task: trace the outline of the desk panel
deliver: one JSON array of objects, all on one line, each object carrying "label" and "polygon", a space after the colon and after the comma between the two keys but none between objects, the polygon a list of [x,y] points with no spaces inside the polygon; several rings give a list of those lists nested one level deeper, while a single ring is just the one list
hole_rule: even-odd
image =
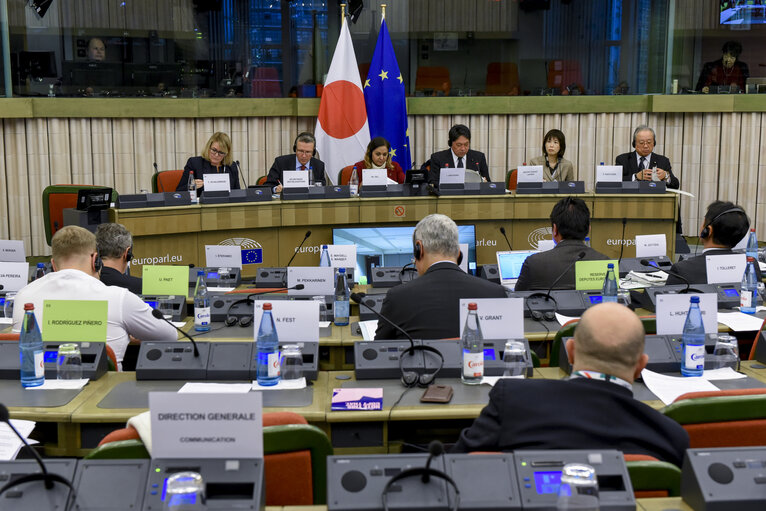
[{"label": "desk panel", "polygon": [[394,197],[396,198],[363,199],[359,217],[360,223],[371,223],[375,224],[396,223],[412,223],[413,225],[426,216],[437,212],[437,200],[430,197]]}]

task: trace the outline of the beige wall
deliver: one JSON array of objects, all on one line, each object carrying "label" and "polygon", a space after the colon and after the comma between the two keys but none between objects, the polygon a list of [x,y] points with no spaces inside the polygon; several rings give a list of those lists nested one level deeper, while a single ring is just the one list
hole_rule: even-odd
[{"label": "beige wall", "polygon": [[[154,160],[161,170],[182,168],[188,157],[197,154],[212,132],[219,130],[231,133],[236,159],[240,160],[250,184],[266,172],[275,156],[290,152],[294,135],[303,130],[313,131],[315,117],[184,118],[6,118],[1,121],[0,196],[0,238],[24,239],[29,255],[49,254],[44,235],[41,198],[43,189],[50,184],[72,183],[95,184],[115,187],[119,193],[135,193],[142,189],[149,189]],[[766,236],[760,224],[766,217],[760,172],[766,165],[764,114],[748,112],[707,113],[637,112],[626,113],[516,114],[488,115],[412,115],[409,120],[413,158],[419,165],[434,151],[446,148],[447,131],[454,122],[469,124],[473,132],[472,147],[486,152],[493,180],[504,180],[505,172],[539,153],[543,134],[550,128],[561,128],[567,136],[566,157],[574,162],[578,178],[586,182],[586,189],[593,188],[594,166],[603,161],[609,163],[620,153],[630,150],[632,128],[645,122],[657,129],[657,152],[668,155],[683,189],[696,197],[681,201],[685,234],[696,234],[706,204],[717,198],[741,203],[758,225],[760,239]]]}]

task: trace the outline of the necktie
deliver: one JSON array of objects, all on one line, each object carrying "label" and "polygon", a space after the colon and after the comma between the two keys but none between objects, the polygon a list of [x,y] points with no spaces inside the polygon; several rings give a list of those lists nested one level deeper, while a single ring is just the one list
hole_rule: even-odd
[{"label": "necktie", "polygon": [[458,159],[457,168],[464,168],[463,159],[463,157],[459,157]]},{"label": "necktie", "polygon": [[305,165],[301,165],[300,170],[306,170],[306,166]]},{"label": "necktie", "polygon": [[645,163],[647,158],[642,156],[640,159],[639,170],[644,170],[646,167]]}]

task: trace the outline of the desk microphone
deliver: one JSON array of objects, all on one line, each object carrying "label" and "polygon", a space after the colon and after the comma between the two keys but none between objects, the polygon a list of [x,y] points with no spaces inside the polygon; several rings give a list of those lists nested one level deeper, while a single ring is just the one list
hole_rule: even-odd
[{"label": "desk microphone", "polygon": [[622,232],[621,239],[620,254],[618,260],[618,268],[623,256],[623,252],[625,244],[625,232],[627,220],[627,218],[623,217],[622,220]]},{"label": "desk microphone", "polygon": [[[157,175],[158,176],[159,171],[158,170],[158,166],[156,162],[153,162],[153,166],[155,171],[154,173],[156,177]],[[156,179],[159,193],[160,192],[164,192],[164,189],[159,189],[161,188],[161,184],[158,178],[158,177]]]},{"label": "desk microphone", "polygon": [[431,462],[435,458],[445,453],[444,446],[440,440],[434,440],[429,443],[428,449],[429,455],[425,466],[425,470],[422,475],[421,479],[423,483],[429,483],[431,474],[430,468]]},{"label": "desk microphone", "polygon": [[165,317],[161,311],[157,309],[152,309],[152,314],[155,318],[160,319],[168,323],[190,340],[193,346],[194,350],[194,356],[199,358],[199,352],[195,340],[186,332],[181,329],[175,325]]},{"label": "desk microphone", "polygon": [[501,233],[504,237],[508,245],[510,251],[511,250],[512,251],[513,250],[508,238],[506,234],[506,231],[504,227],[502,225],[499,229]]},{"label": "desk microphone", "polygon": [[363,305],[379,318],[392,326],[401,333],[409,340],[411,349],[415,347],[414,341],[410,334],[398,325],[388,318],[384,316],[373,308],[375,302],[366,302],[365,299],[367,297],[366,293],[360,292],[351,293],[350,297],[355,301],[361,305]]},{"label": "desk microphone", "polygon": [[551,285],[546,293],[546,302],[550,298],[550,294],[553,289],[558,282],[566,275],[576,263],[581,260],[585,257],[586,253],[585,251],[581,251],[577,256],[577,258],[569,264],[566,268],[554,281]]},{"label": "desk microphone", "polygon": [[249,186],[247,181],[244,175],[241,170],[240,162],[238,160],[234,162],[233,162],[236,166],[238,172],[238,176],[240,177],[245,186],[245,189],[249,188]]},{"label": "desk microphone", "polygon": [[293,255],[287,264],[285,268],[289,267],[290,265],[305,242],[310,236],[311,234],[311,230],[308,230],[305,235],[303,239],[299,245],[295,250],[294,254]]},{"label": "desk microphone", "polygon": [[646,259],[642,259],[639,261],[641,265],[655,268],[658,270],[664,271],[668,274],[676,277],[683,281],[686,285],[686,288],[679,292],[681,293],[685,293],[689,292],[690,286],[690,281],[679,273],[674,271],[668,270],[662,270],[654,261],[650,261]]}]

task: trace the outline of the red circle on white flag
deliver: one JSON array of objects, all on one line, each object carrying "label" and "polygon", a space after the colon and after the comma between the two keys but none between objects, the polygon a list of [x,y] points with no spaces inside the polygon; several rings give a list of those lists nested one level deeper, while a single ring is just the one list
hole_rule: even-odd
[{"label": "red circle on white flag", "polygon": [[319,121],[325,133],[334,138],[344,139],[352,136],[362,129],[367,119],[363,94],[360,88],[348,81],[340,80],[331,83],[323,89],[319,113]]}]

